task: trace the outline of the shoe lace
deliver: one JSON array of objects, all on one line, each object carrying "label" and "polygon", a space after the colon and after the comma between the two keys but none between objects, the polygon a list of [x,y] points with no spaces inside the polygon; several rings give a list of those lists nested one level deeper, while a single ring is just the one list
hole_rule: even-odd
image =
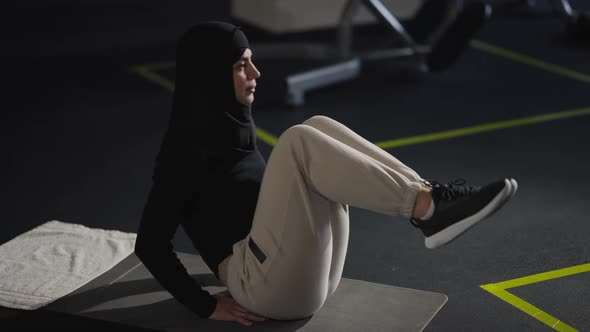
[{"label": "shoe lace", "polygon": [[[439,182],[432,180],[428,180],[423,184],[432,188],[433,188],[433,193],[437,192],[438,197],[437,201],[444,200],[450,201],[451,200],[471,193],[480,189],[480,187],[476,186],[466,186],[466,180],[462,178],[458,178],[460,179],[453,180],[444,185]],[[416,227],[424,227],[422,223],[418,223],[416,219],[412,217],[410,220],[411,224]]]},{"label": "shoe lace", "polygon": [[462,178],[453,180],[444,185],[436,181],[429,181],[424,184],[431,187],[434,189],[436,188],[440,195],[440,199],[447,200],[451,200],[471,193],[480,189],[478,186],[466,186],[466,180]]}]

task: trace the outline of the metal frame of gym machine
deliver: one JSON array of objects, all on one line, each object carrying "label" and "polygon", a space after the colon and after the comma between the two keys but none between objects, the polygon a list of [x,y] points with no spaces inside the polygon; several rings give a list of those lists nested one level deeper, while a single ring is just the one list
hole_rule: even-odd
[{"label": "metal frame of gym machine", "polygon": [[[574,16],[575,12],[572,8],[568,0],[548,0],[552,3],[552,8],[557,11],[560,15],[566,17],[570,17]],[[518,3],[520,3],[526,5],[527,7],[532,8],[536,2],[536,0],[518,0],[513,2]]]},{"label": "metal frame of gym machine", "polygon": [[[575,29],[575,24],[584,24],[586,30],[583,30],[587,36],[588,23],[587,23],[590,19],[590,14],[588,13],[580,12],[576,10],[570,5],[569,0],[550,0],[552,5],[553,10],[558,13],[561,17],[566,19],[570,25],[574,25],[570,28]],[[528,6],[531,7],[534,5],[534,0],[533,3],[527,2]],[[584,23],[580,22],[583,18]],[[580,27],[579,29],[585,29]]]},{"label": "metal frame of gym machine", "polygon": [[[566,20],[568,31],[572,34],[577,34],[584,35],[587,40],[590,33],[590,13],[577,11],[570,5],[569,0],[548,0],[551,4],[553,11]],[[529,9],[535,7],[536,0],[515,0],[517,1],[507,2],[506,5],[524,5]]]},{"label": "metal frame of gym machine", "polygon": [[[286,77],[286,103],[291,106],[301,106],[305,104],[305,92],[324,87],[340,82],[357,78],[360,74],[362,62],[377,59],[409,57],[417,70],[424,71],[428,70],[423,60],[430,50],[430,46],[417,44],[398,20],[383,4],[380,0],[348,0],[345,5],[338,24],[338,42],[336,46],[332,45],[308,43],[288,43],[254,44],[257,59],[299,59],[303,58],[320,60],[335,59],[340,62],[329,65],[290,75]],[[405,47],[399,48],[376,50],[360,54],[352,54],[352,39],[353,17],[362,3],[381,23],[385,24],[395,37],[401,40]],[[447,13],[444,21],[432,34],[429,40],[435,39],[457,14],[461,6],[458,0]]]}]

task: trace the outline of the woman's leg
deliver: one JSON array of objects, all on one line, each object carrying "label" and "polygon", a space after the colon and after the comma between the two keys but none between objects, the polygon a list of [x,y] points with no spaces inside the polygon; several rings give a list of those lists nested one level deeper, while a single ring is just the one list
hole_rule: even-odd
[{"label": "woman's leg", "polygon": [[414,170],[410,168],[386,151],[380,148],[371,142],[367,140],[343,124],[329,117],[321,115],[316,115],[303,122],[303,124],[311,126],[349,146],[385,164],[391,168],[395,169],[409,179],[419,182],[425,181]]},{"label": "woman's leg", "polygon": [[[331,118],[321,115],[316,115],[303,122],[303,124],[313,127],[319,130],[333,138],[378,161],[383,163],[399,172],[409,179],[417,182],[421,182],[425,181],[415,171],[404,164],[386,151],[380,148],[341,123]],[[329,297],[336,289],[340,280],[344,266],[348,243],[349,225],[348,220],[346,223],[332,223],[333,249],[333,257],[330,272],[330,288],[328,292]],[[424,207],[416,205],[416,209],[422,211]],[[427,195],[423,192],[418,195]],[[348,205],[345,210],[348,212]],[[348,219],[348,213],[345,217]]]},{"label": "woman's leg", "polygon": [[391,159],[386,159],[386,163],[377,160],[308,125],[300,124],[287,129],[280,137],[270,155],[261,186],[251,231],[247,238],[234,245],[234,256],[229,265],[229,288],[236,301],[252,312],[274,319],[294,319],[308,316],[318,311],[327,298],[335,289],[340,279],[348,242],[348,205],[394,216],[411,217],[415,199],[422,186],[420,182],[408,178],[391,165]]}]

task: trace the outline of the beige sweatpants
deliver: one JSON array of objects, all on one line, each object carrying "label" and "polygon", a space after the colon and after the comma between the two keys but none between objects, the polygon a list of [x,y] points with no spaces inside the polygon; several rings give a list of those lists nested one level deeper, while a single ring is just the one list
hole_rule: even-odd
[{"label": "beige sweatpants", "polygon": [[344,266],[349,236],[349,205],[393,216],[411,217],[416,198],[424,180],[414,171],[387,152],[368,141],[342,124],[326,116],[314,116],[301,124],[293,126],[284,131],[271,152],[262,181],[251,231],[246,238],[234,244],[233,253],[219,265],[220,277],[235,300],[250,312],[273,319],[289,320],[307,317],[317,312],[339,284]]}]

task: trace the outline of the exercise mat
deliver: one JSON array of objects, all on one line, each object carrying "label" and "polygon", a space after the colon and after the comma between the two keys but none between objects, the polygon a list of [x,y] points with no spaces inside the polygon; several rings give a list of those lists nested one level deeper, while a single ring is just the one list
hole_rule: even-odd
[{"label": "exercise mat", "polygon": [[[319,331],[323,332],[340,331],[422,331],[447,301],[447,295],[424,291],[343,278],[334,294],[328,299],[320,311],[314,315],[305,319],[284,321],[278,320],[270,320],[255,323],[249,327],[233,322],[202,319],[175,300],[163,289],[134,255],[130,256],[110,271],[86,286],[47,307],[48,310],[70,313],[98,319],[167,331]],[[181,253],[177,253],[187,270],[209,293],[214,294],[227,289],[213,274],[199,255]]]}]

